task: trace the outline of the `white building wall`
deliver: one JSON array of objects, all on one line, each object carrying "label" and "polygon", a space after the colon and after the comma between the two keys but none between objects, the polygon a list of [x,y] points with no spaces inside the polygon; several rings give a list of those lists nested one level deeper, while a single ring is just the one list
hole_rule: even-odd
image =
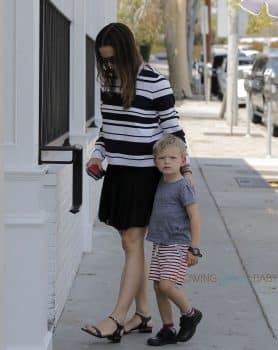
[{"label": "white building wall", "polygon": [[[7,7],[7,16],[5,16],[5,27],[8,28],[6,34],[6,49],[10,59],[6,61],[5,78],[5,83],[7,87],[5,98],[6,109],[9,117],[5,119],[5,128],[8,128],[9,132],[5,141],[5,166],[9,168],[18,168],[25,169],[32,165],[37,165],[38,153],[38,129],[39,95],[39,1],[30,0],[18,1],[13,0],[7,1],[4,2]],[[26,129],[26,125],[31,126]]]},{"label": "white building wall", "polygon": [[41,198],[43,206],[48,213],[48,218],[47,222],[49,255],[48,270],[48,301],[49,315],[48,319],[51,324],[56,323],[61,313],[79,265],[82,253],[82,241],[80,235],[81,219],[82,217],[80,213],[74,215],[69,212],[71,204],[72,182],[71,165],[66,166],[50,167],[44,179],[42,194]]},{"label": "white building wall", "polygon": [[[47,234],[45,230],[46,214],[39,205],[39,200],[42,183],[46,168],[38,166],[38,124],[39,102],[39,2],[35,0],[16,1],[12,0],[4,0],[4,23],[5,30],[3,76],[5,89],[4,101],[5,117],[4,124],[6,136],[4,146],[5,188],[5,256],[6,272],[4,282],[5,304],[3,308],[6,328],[6,350],[25,349],[50,350],[52,346],[52,336],[47,327]],[[18,329],[15,335],[14,328]]]},{"label": "white building wall", "polygon": [[[101,0],[102,7],[102,11],[100,12],[99,6],[98,2],[89,0],[85,0],[86,2],[86,30],[88,34],[91,38],[95,40],[97,34],[101,29],[103,27],[108,24],[112,22],[117,22],[117,0]],[[96,92],[95,104],[96,116],[97,121],[100,122],[99,107],[100,109],[100,89],[97,87]],[[98,87],[98,85],[95,86]]]},{"label": "white building wall", "polygon": [[[97,217],[98,205],[101,186],[101,182],[96,182],[84,173],[83,178],[83,204],[80,213],[74,215],[69,212],[71,200],[72,184],[72,173],[71,166],[50,167],[44,183],[43,196],[48,213],[49,243],[48,303],[49,307],[49,321],[55,325],[58,321],[80,262],[82,252],[91,250],[93,245],[93,226]],[[71,144],[81,144],[84,150],[84,167],[89,158],[98,130],[94,128],[90,130],[86,130],[86,120],[85,116],[86,110],[86,84],[85,67],[86,61],[85,42],[86,34],[95,39],[97,33],[104,25],[116,20],[116,0],[106,0],[101,3],[102,10],[99,2],[88,0],[74,0],[68,1],[54,0],[53,2],[58,9],[66,15],[71,22],[71,30],[70,85],[70,136]],[[99,85],[96,80],[95,113],[96,123],[100,124],[101,120],[100,113]],[[90,25],[97,22],[97,25]]]},{"label": "white building wall", "polygon": [[73,17],[74,9],[74,0],[51,0],[51,2],[55,5],[57,9],[61,12],[67,17],[70,19],[74,18]]},{"label": "white building wall", "polygon": [[[4,298],[0,297],[0,320],[4,318],[6,327],[5,334],[7,343],[3,349],[8,350],[18,349],[51,350],[52,342],[47,322],[56,323],[61,313],[80,262],[82,251],[90,251],[93,245],[93,226],[96,219],[101,183],[94,181],[84,173],[83,190],[83,204],[80,212],[74,215],[70,213],[72,188],[72,166],[38,166],[39,72],[39,0],[1,0],[5,5],[4,16],[5,38],[4,85],[5,129],[4,152],[6,204],[5,212],[6,256],[5,260],[7,271],[4,276],[2,267],[3,256],[0,250],[0,282],[6,286]],[[85,123],[85,33],[94,39],[100,28],[116,19],[116,0],[93,1],[89,0],[52,0],[53,4],[71,21],[70,139],[72,144],[81,144],[84,150],[84,166],[88,159],[97,135],[97,128],[87,130]],[[101,120],[99,112],[99,87],[96,82],[95,110],[97,123]],[[2,247],[1,210],[0,208],[0,243]],[[2,191],[1,164],[0,152],[0,190]],[[1,192],[0,200],[3,205],[3,197]],[[0,327],[0,336],[4,328]],[[5,302],[2,309],[1,302]]]},{"label": "white building wall", "polygon": [[3,70],[4,38],[4,25],[3,27],[4,19],[4,2],[0,0],[0,350],[4,350],[6,348],[5,341],[5,335],[6,331],[5,324],[5,315],[3,311],[5,307],[5,299],[4,301],[5,293],[5,247],[4,224],[4,176],[3,153],[3,136],[4,126],[3,121],[4,117],[3,98],[4,85],[3,76]]}]

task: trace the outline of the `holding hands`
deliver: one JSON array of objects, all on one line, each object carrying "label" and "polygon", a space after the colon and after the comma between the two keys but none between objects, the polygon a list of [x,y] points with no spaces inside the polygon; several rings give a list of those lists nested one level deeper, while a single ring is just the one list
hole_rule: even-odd
[{"label": "holding hands", "polygon": [[188,267],[196,265],[198,262],[198,258],[201,257],[202,257],[202,255],[199,249],[200,248],[194,248],[190,246],[188,250],[187,257],[187,263]]},{"label": "holding hands", "polygon": [[187,263],[188,267],[190,267],[196,265],[198,262],[198,257],[193,255],[193,254],[188,251],[187,259]]}]

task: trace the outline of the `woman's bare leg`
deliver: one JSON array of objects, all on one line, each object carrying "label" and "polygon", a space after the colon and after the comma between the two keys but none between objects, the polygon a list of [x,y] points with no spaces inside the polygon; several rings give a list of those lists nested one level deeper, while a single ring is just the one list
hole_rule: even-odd
[{"label": "woman's bare leg", "polygon": [[143,278],[144,274],[144,239],[146,228],[130,228],[122,233],[122,243],[125,254],[125,264],[122,277],[118,299],[117,303],[114,310],[112,314],[120,318],[124,321],[126,315],[131,304],[138,292],[141,287],[141,282]]},{"label": "woman's bare leg", "polygon": [[146,259],[144,259],[144,270],[142,276],[142,278],[140,283],[140,287],[137,294],[135,298],[136,308],[136,312],[137,312],[148,317],[150,312],[149,307],[149,302],[148,283],[148,267]]},{"label": "woman's bare leg", "polygon": [[[135,300],[136,308],[136,312],[144,316],[150,316],[149,302],[148,283],[148,266],[145,258],[144,263],[144,273],[143,273],[138,292],[136,295]],[[141,319],[138,315],[134,314],[131,318],[125,325],[125,329],[127,332],[131,329],[137,326],[141,323]],[[152,320],[150,320],[147,324],[148,326],[152,326]]]},{"label": "woman's bare leg", "polygon": [[[111,314],[121,323],[123,324],[125,320],[127,312],[139,290],[141,281],[142,281],[144,273],[144,237],[146,228],[130,228],[130,229],[123,231],[121,236],[123,249],[125,254],[125,263],[123,269],[118,298],[115,308]],[[109,319],[105,319],[97,325],[97,327],[103,335],[110,334],[115,330],[115,323]],[[88,325],[86,326],[92,333],[96,333],[94,329]]]}]

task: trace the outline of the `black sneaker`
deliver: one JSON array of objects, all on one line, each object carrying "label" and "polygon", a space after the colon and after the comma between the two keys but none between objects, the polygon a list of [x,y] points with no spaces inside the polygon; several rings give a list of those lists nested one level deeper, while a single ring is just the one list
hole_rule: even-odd
[{"label": "black sneaker", "polygon": [[176,331],[168,328],[162,328],[157,334],[155,337],[150,338],[147,340],[147,344],[153,346],[159,346],[169,344],[173,344],[177,343],[177,340]]},{"label": "black sneaker", "polygon": [[177,337],[178,341],[183,342],[185,342],[192,338],[195,333],[197,325],[201,321],[202,317],[202,313],[198,310],[194,308],[194,313],[192,317],[187,317],[183,314],[180,318],[180,328]]}]

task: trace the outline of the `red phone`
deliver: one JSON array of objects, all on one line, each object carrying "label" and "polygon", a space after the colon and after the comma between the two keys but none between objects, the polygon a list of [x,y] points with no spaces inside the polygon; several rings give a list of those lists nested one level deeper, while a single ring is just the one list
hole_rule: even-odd
[{"label": "red phone", "polygon": [[99,168],[97,164],[94,164],[90,165],[90,166],[86,168],[87,174],[92,177],[96,180],[98,180],[102,178],[105,174],[105,172],[104,170]]}]

